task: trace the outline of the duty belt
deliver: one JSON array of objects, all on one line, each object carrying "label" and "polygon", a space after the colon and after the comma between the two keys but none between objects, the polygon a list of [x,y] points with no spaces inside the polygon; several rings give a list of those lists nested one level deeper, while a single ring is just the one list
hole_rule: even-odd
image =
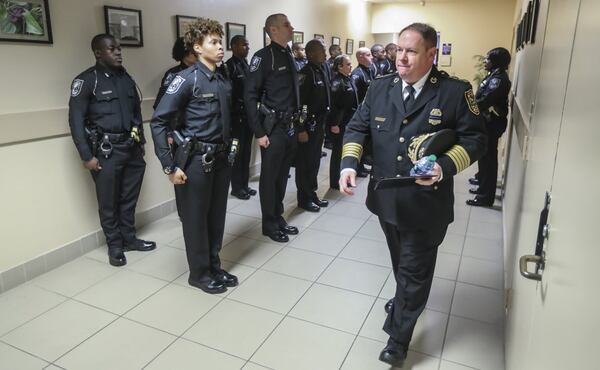
[{"label": "duty belt", "polygon": [[220,143],[210,143],[198,141],[197,140],[194,144],[194,152],[197,154],[214,153],[226,151],[228,148],[228,144]]},{"label": "duty belt", "polygon": [[122,143],[128,141],[131,137],[130,133],[105,133],[101,134],[101,140],[104,141],[105,139],[111,143]]}]

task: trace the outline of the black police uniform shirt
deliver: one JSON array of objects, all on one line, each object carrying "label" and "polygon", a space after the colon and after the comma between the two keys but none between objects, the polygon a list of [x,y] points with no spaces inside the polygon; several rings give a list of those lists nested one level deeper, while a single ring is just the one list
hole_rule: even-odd
[{"label": "black police uniform shirt", "polygon": [[383,76],[391,73],[395,73],[396,71],[395,65],[394,65],[392,61],[387,58],[382,59],[384,60],[380,60],[374,61],[374,64],[377,71],[377,73],[376,77]]},{"label": "black police uniform shirt", "polygon": [[244,104],[244,86],[249,70],[247,60],[233,56],[224,63],[228,69],[232,85],[232,115],[236,117],[245,117],[246,115]]},{"label": "black police uniform shirt", "polygon": [[475,97],[479,107],[490,124],[488,130],[497,132],[500,134],[506,130],[508,110],[508,97],[511,86],[511,82],[505,70],[498,68],[490,72],[482,82],[478,88]]},{"label": "black police uniform shirt", "polygon": [[96,128],[103,133],[128,133],[135,125],[143,136],[142,119],[140,101],[135,82],[124,68],[113,70],[98,63],[78,75],[73,81],[71,87],[71,96],[69,102],[69,124],[73,139],[82,161],[88,161],[93,158],[92,151],[88,142],[88,136],[85,127]]},{"label": "black police uniform shirt", "polygon": [[375,68],[372,63],[368,68],[360,64],[359,66],[352,71],[351,76],[357,88],[358,95],[360,103],[362,102],[366,94],[368,88],[372,81],[375,77]]},{"label": "black police uniform shirt", "polygon": [[178,73],[188,68],[188,66],[183,62],[178,65],[173,67],[166,71],[161,81],[161,85],[157,94],[154,105],[153,104],[153,109],[156,109],[161,99],[172,81]]},{"label": "black police uniform shirt", "polygon": [[271,44],[257,51],[251,60],[249,68],[249,72],[245,87],[244,100],[249,124],[254,132],[256,138],[260,138],[266,135],[257,107],[257,103],[261,103],[270,109],[280,112],[293,112],[299,110],[299,93],[298,78],[290,48],[271,42]]},{"label": "black police uniform shirt", "polygon": [[300,71],[304,66],[308,64],[308,60],[305,58],[294,58],[294,61],[296,68],[297,71]]},{"label": "black police uniform shirt", "polygon": [[156,154],[163,167],[172,167],[173,163],[167,141],[167,132],[169,128],[169,122],[172,116],[179,111],[182,115],[177,128],[183,137],[194,137],[201,142],[224,143],[230,138],[230,127],[231,83],[217,71],[213,72],[200,61],[194,65],[179,73],[170,84],[156,109],[152,118],[151,124]]},{"label": "black police uniform shirt", "polygon": [[[308,111],[308,117],[314,117],[326,114],[328,113],[331,103],[330,90],[330,83],[327,77],[327,75],[322,65],[316,65],[309,63],[299,71],[300,101],[301,106],[307,105]],[[299,130],[303,131],[304,127]]]},{"label": "black police uniform shirt", "polygon": [[339,126],[340,128],[344,128],[356,110],[359,104],[359,101],[356,87],[353,80],[350,76],[345,76],[337,72],[331,83],[331,112],[328,119],[328,124],[331,126]]},{"label": "black police uniform shirt", "polygon": [[[373,164],[366,203],[368,208],[385,222],[396,225],[400,230],[426,230],[443,228],[453,221],[453,176],[468,167],[484,153],[487,140],[484,121],[480,113],[471,88],[470,83],[452,78],[433,67],[428,76],[421,91],[409,111],[405,109],[403,83],[399,76],[391,74],[373,81],[365,99],[347,126],[345,130],[341,169],[357,169],[366,139],[370,137],[373,143]],[[414,145],[429,135],[443,129],[453,129],[456,135],[456,144],[445,153],[439,153],[437,162],[442,169],[443,179],[431,186],[423,186],[415,184],[396,188],[375,191],[373,187],[376,179],[404,176],[408,176],[416,156]]]}]

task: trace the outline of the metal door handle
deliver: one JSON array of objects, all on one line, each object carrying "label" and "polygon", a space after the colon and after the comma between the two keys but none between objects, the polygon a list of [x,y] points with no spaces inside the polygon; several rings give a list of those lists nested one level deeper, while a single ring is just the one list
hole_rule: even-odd
[{"label": "metal door handle", "polygon": [[[542,281],[542,275],[540,272],[541,269],[543,269],[545,261],[544,256],[530,255],[525,255],[520,257],[519,264],[520,272],[523,277],[533,280],[538,281]],[[528,266],[527,267],[528,263],[536,263],[536,272],[530,272],[527,270]]]}]

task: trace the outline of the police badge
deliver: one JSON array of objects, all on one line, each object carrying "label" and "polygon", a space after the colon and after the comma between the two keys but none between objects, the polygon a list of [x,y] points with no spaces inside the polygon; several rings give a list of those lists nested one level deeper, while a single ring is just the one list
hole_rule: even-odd
[{"label": "police badge", "polygon": [[430,113],[429,118],[429,123],[432,125],[438,125],[442,123],[442,113],[441,109],[437,108],[433,108]]},{"label": "police badge", "polygon": [[75,97],[79,95],[82,89],[84,81],[80,79],[75,79],[72,84],[71,91],[72,98],[73,97]]},{"label": "police badge", "polygon": [[179,89],[185,80],[184,78],[178,75],[173,79],[166,92],[166,94],[175,94]]}]

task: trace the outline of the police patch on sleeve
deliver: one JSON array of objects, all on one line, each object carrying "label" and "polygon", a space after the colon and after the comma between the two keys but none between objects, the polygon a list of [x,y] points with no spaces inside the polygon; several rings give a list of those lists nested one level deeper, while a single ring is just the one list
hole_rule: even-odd
[{"label": "police patch on sleeve", "polygon": [[255,72],[259,67],[262,60],[262,58],[255,55],[252,59],[250,65],[250,72]]},{"label": "police patch on sleeve", "polygon": [[469,88],[465,93],[464,95],[470,111],[475,115],[479,115],[480,113],[478,106],[473,93],[472,89]]},{"label": "police patch on sleeve", "polygon": [[489,88],[492,90],[497,89],[500,84],[500,79],[496,78],[492,78],[489,83]]},{"label": "police patch on sleeve", "polygon": [[170,85],[172,81],[175,76],[175,74],[171,73],[169,73],[166,77],[164,81],[164,86],[168,86]]},{"label": "police patch on sleeve", "polygon": [[166,94],[175,94],[179,89],[185,80],[184,78],[178,75],[172,80],[166,92]]},{"label": "police patch on sleeve", "polygon": [[71,91],[71,96],[74,97],[78,96],[80,93],[82,89],[84,81],[80,79],[75,79],[72,84]]}]

